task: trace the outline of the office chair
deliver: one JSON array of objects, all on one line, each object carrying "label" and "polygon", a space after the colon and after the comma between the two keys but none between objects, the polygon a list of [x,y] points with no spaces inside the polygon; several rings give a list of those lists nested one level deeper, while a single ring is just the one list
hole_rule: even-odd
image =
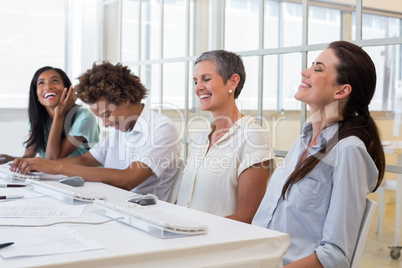
[{"label": "office chair", "polygon": [[359,233],[358,238],[355,249],[352,259],[351,264],[351,268],[358,268],[360,263],[363,252],[370,227],[371,222],[373,218],[377,203],[367,198],[366,199],[366,206],[361,224]]},{"label": "office chair", "polygon": [[379,233],[378,238],[378,248],[381,249],[382,247],[382,236],[383,222],[385,214],[385,199],[384,201],[385,195],[385,190],[389,190],[396,191],[396,180],[384,180],[379,187],[376,192],[378,193],[378,210],[375,231]]},{"label": "office chair", "polygon": [[[400,214],[399,209],[402,205],[402,198],[400,197],[401,189],[401,185],[399,185],[399,191],[398,188],[398,180],[383,180],[380,186],[375,193],[378,193],[378,210],[375,231],[379,233],[378,238],[378,248],[381,249],[382,247],[382,238],[383,220],[385,216],[385,190],[391,190],[396,192],[395,232],[395,246],[388,247],[391,249],[390,254],[391,258],[395,260],[399,259],[400,255],[400,251],[402,248],[400,245],[400,230],[399,224],[401,220],[402,215]],[[402,172],[402,167],[393,165],[386,165],[385,171],[388,172],[395,173],[398,177]]]}]

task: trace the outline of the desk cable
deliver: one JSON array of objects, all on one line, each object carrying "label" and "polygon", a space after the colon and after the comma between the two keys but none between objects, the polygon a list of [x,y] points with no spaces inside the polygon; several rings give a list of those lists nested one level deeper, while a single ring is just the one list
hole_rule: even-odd
[{"label": "desk cable", "polygon": [[57,222],[46,224],[30,225],[20,224],[22,225],[16,224],[17,225],[11,224],[0,224],[0,227],[46,227],[59,224],[82,224],[95,225],[99,225],[104,224],[109,222],[114,221],[121,219],[123,219],[123,217],[117,217],[119,218],[115,218],[100,222],[67,222],[69,221],[63,222]]}]

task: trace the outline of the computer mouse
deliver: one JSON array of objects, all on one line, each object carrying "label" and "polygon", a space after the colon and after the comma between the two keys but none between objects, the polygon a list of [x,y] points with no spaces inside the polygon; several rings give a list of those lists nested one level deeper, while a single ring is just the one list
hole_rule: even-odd
[{"label": "computer mouse", "polygon": [[158,199],[157,196],[156,196],[152,194],[139,194],[127,198],[125,202],[129,202],[137,204],[144,206],[147,205],[151,205],[156,204]]},{"label": "computer mouse", "polygon": [[59,183],[61,183],[72,186],[76,187],[81,186],[85,183],[85,181],[82,177],[78,176],[74,176],[70,177],[64,177],[59,180]]}]

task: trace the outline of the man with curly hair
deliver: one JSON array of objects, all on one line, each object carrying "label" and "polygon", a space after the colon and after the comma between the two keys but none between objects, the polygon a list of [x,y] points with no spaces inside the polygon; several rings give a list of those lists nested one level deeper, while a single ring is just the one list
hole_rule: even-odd
[{"label": "man with curly hair", "polygon": [[157,195],[160,200],[167,200],[173,180],[178,168],[176,162],[181,148],[179,135],[172,121],[164,115],[151,111],[149,107],[141,103],[147,94],[147,90],[141,82],[139,77],[131,73],[129,68],[120,64],[113,65],[107,61],[94,66],[79,77],[79,83],[75,88],[78,98],[90,105],[91,110],[101,119],[105,127],[110,127],[107,136],[86,153],[80,156],[60,159],[55,161],[51,161],[40,158],[24,159],[19,158],[12,164],[12,170],[21,172],[25,174],[31,170],[35,170],[51,174],[64,174],[68,176],[81,176],[87,181],[93,181],[106,183],[121,188],[138,193],[151,193]]}]

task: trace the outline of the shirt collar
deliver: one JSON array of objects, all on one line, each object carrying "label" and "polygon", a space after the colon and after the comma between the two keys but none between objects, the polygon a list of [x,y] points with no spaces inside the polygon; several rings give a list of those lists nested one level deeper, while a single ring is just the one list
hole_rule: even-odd
[{"label": "shirt collar", "polygon": [[[245,128],[249,125],[253,123],[256,123],[256,121],[253,117],[249,116],[246,115],[237,120],[234,124],[229,130],[229,131],[222,136],[222,137],[215,143],[218,144],[222,142],[236,133],[236,131],[237,131],[242,128],[244,129]],[[211,124],[210,129],[211,129],[210,133],[212,133],[215,129],[216,125],[214,120]],[[208,136],[207,135],[206,140],[208,140]]]},{"label": "shirt collar", "polygon": [[[328,140],[330,140],[337,132],[339,128],[339,122],[335,122],[330,124],[325,128],[321,131],[321,134],[318,139],[318,143],[319,148],[321,148],[325,145],[327,144]],[[312,134],[312,122],[307,122],[303,125],[302,132],[302,139],[305,144],[309,144],[308,143],[311,138]]]},{"label": "shirt collar", "polygon": [[[256,121],[253,117],[246,115],[237,120],[229,130],[228,133],[233,133],[237,130],[242,127],[246,127],[246,126],[256,122]],[[216,126],[215,121],[213,121],[210,126],[211,132],[214,131]]]},{"label": "shirt collar", "polygon": [[151,119],[151,112],[149,108],[144,104],[142,105],[144,105],[142,110],[136,121],[137,121],[134,126],[134,127],[130,132],[130,133],[139,132],[144,133],[149,132],[149,123]]}]

